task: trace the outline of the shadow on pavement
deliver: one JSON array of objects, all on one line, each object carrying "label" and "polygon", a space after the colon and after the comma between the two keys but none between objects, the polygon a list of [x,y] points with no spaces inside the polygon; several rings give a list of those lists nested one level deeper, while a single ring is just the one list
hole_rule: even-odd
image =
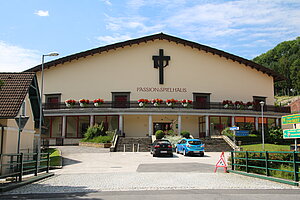
[{"label": "shadow on pavement", "polygon": [[71,159],[63,157],[63,166],[71,165],[74,164],[81,163],[81,161]]}]

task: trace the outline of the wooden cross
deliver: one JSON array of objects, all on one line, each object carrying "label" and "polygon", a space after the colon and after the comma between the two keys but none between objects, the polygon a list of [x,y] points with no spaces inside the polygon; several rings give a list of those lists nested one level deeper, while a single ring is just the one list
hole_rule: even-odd
[{"label": "wooden cross", "polygon": [[[164,74],[163,67],[164,69],[167,65],[168,67],[169,59],[170,61],[170,56],[164,56],[164,52],[163,52],[164,50],[163,49],[159,49],[159,55],[157,56],[153,56],[152,58],[154,61],[154,68],[159,68],[159,84],[164,84]],[[165,65],[164,63],[165,60]]]}]

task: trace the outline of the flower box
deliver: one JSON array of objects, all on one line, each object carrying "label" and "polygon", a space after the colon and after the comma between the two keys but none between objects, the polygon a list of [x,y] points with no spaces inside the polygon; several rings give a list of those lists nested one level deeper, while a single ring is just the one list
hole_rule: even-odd
[{"label": "flower box", "polygon": [[100,105],[104,103],[104,100],[99,98],[100,99],[95,99],[93,102],[95,107],[99,107]]},{"label": "flower box", "polygon": [[85,99],[80,99],[79,101],[80,107],[84,107],[88,105],[89,104],[89,100]]},{"label": "flower box", "polygon": [[65,103],[67,107],[73,107],[75,105],[76,101],[72,99],[68,99],[70,100],[66,100]]},{"label": "flower box", "polygon": [[146,105],[147,103],[148,105],[149,101],[148,99],[139,99],[138,102],[139,107],[145,107]]},{"label": "flower box", "polygon": [[163,101],[162,99],[153,99],[152,102],[153,106],[157,107],[164,102]]},{"label": "flower box", "polygon": [[166,106],[173,107],[178,101],[179,100],[171,99],[167,99],[166,104],[168,105]]},{"label": "flower box", "polygon": [[184,107],[188,107],[192,104],[192,100],[183,99],[181,102],[182,106]]}]

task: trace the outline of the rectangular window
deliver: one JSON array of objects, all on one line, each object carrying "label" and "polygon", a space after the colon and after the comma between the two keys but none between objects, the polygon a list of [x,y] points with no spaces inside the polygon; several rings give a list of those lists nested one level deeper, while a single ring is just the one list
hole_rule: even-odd
[{"label": "rectangular window", "polygon": [[265,102],[264,107],[266,106],[266,97],[257,96],[253,96],[254,108],[254,110],[259,111],[261,111],[261,106],[260,102],[263,102],[261,101]]},{"label": "rectangular window", "polygon": [[210,93],[193,93],[193,104],[195,109],[209,109],[210,107]]},{"label": "rectangular window", "polygon": [[199,117],[199,138],[202,138],[206,136],[206,128],[205,117],[203,116],[204,117]]},{"label": "rectangular window", "polygon": [[86,133],[86,131],[88,128],[90,124],[90,117],[88,116],[79,116],[78,119],[78,124],[79,130],[78,128],[78,133],[77,137],[79,138],[83,138],[85,133]]},{"label": "rectangular window", "polygon": [[47,120],[44,120],[47,122],[44,124],[48,125],[46,133],[48,136],[49,134],[51,138],[62,137],[62,117],[46,117]]},{"label": "rectangular window", "polygon": [[250,130],[250,131],[255,129],[255,118],[253,117],[235,117],[235,125],[241,130]]},{"label": "rectangular window", "polygon": [[78,130],[77,132],[78,122],[78,117],[76,116],[68,116],[67,119],[66,133],[66,137],[69,138],[77,138]]},{"label": "rectangular window", "polygon": [[129,108],[130,106],[130,92],[112,92],[112,100],[113,104],[112,104],[114,108]]},{"label": "rectangular window", "polygon": [[59,107],[61,100],[61,95],[60,93],[58,94],[45,94],[45,104],[46,102],[45,108],[48,109],[46,108],[50,109],[54,109],[59,108]]},{"label": "rectangular window", "polygon": [[210,119],[210,135],[220,135],[222,131],[226,128],[231,126],[231,117],[221,116],[212,116],[208,119]]}]

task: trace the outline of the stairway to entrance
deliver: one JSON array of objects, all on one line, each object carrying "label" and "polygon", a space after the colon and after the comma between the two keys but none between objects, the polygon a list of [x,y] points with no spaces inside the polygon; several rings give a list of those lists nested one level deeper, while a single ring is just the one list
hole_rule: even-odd
[{"label": "stairway to entrance", "polygon": [[115,151],[118,152],[124,152],[124,147],[126,152],[138,152],[136,151],[143,152],[149,152],[149,146],[152,142],[151,138],[147,137],[119,137],[117,143]]},{"label": "stairway to entrance", "polygon": [[233,150],[226,142],[223,138],[201,138],[201,139],[205,144],[205,151],[208,152],[220,152],[224,151],[224,152],[228,151],[232,151]]}]

